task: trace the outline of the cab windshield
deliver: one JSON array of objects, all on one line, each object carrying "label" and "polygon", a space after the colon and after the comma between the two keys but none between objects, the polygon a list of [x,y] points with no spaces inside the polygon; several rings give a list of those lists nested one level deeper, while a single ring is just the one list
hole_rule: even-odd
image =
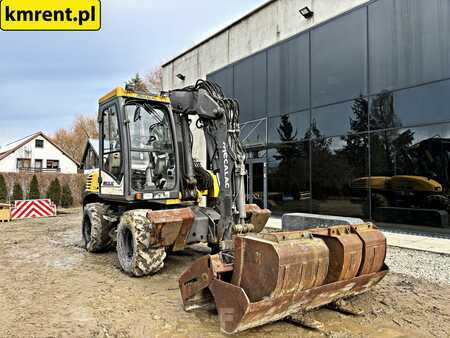
[{"label": "cab windshield", "polygon": [[125,114],[126,118],[129,122],[129,128],[131,159],[131,186],[136,191],[161,190],[169,190],[175,188],[175,151],[168,108],[163,105],[144,103],[137,101],[130,101],[125,106]]}]

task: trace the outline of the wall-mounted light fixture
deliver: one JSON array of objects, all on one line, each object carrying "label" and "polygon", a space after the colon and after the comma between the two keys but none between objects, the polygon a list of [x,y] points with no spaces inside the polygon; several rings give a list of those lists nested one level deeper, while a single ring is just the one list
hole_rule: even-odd
[{"label": "wall-mounted light fixture", "polygon": [[305,7],[299,10],[300,14],[306,19],[309,19],[313,17],[314,13],[314,12],[310,10],[308,6]]},{"label": "wall-mounted light fixture", "polygon": [[180,73],[175,76],[182,81],[185,81],[186,77],[186,76]]}]

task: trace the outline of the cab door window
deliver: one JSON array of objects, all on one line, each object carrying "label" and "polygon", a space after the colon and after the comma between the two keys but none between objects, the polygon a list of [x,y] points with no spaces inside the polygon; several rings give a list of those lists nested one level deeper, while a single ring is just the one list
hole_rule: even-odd
[{"label": "cab door window", "polygon": [[103,113],[103,169],[111,175],[117,180],[121,179],[122,171],[121,146],[119,124],[117,110],[114,105],[105,109]]}]

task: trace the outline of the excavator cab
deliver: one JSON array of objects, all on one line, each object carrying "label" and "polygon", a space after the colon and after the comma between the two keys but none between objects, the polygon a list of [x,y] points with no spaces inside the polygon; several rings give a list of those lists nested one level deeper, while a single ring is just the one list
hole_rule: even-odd
[{"label": "excavator cab", "polygon": [[175,127],[174,116],[171,111],[170,101],[168,97],[154,96],[132,92],[119,87],[100,99],[98,120],[100,132],[100,184],[99,197],[104,198],[111,198],[125,201],[129,203],[141,203],[145,201],[161,202],[170,199],[178,199],[180,188],[178,182],[179,173],[178,146],[175,137]]}]

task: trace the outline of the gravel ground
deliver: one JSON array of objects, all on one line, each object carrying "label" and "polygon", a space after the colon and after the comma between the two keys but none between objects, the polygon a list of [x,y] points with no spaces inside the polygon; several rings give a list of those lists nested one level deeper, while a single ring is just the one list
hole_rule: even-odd
[{"label": "gravel ground", "polygon": [[422,251],[418,251],[395,247],[388,247],[387,254],[386,264],[390,267],[391,271],[412,276],[419,279],[424,279],[442,285],[450,284],[450,256],[442,254],[438,254]]}]

